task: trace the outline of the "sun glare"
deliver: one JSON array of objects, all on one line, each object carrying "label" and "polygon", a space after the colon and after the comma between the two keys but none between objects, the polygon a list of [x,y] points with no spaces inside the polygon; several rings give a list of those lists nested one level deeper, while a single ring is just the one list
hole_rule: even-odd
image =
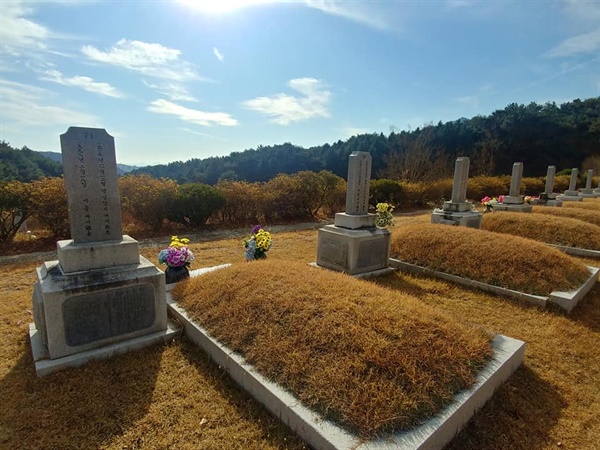
[{"label": "sun glare", "polygon": [[244,7],[267,3],[271,3],[275,0],[180,0],[180,2],[184,4],[207,13],[218,14],[234,11]]}]

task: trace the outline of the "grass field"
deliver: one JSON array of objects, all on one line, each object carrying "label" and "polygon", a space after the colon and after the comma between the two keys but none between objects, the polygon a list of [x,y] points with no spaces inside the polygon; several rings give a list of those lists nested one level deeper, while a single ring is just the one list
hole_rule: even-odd
[{"label": "grass field", "polygon": [[[35,377],[27,335],[27,325],[31,320],[31,293],[38,261],[0,266],[0,400],[0,448],[15,449],[301,449],[304,444],[246,394],[242,392],[198,349],[183,339],[171,343],[61,372],[44,379]],[[520,302],[459,287],[449,282],[396,273],[363,283],[414,296],[424,305],[466,324],[477,326],[492,334],[504,334],[527,342],[526,362],[475,416],[460,435],[449,444],[449,449],[575,449],[592,450],[600,447],[600,290],[597,286],[568,316],[556,310],[533,307]],[[317,231],[311,230],[276,234],[268,259],[285,265],[286,261],[310,262],[315,260]],[[240,238],[192,244],[197,257],[193,269],[225,263],[244,264]],[[396,229],[407,223],[427,223],[430,217],[426,215],[396,219]],[[160,246],[143,248],[143,255],[154,261]],[[590,265],[598,265],[598,260],[581,260]]]}]

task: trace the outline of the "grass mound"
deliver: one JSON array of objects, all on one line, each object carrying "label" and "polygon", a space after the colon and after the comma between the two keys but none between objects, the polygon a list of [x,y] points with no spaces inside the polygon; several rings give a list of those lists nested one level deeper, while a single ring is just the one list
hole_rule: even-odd
[{"label": "grass mound", "polygon": [[192,318],[208,330],[211,335],[241,354],[263,374],[288,389],[306,405],[341,425],[365,437],[412,427],[450,402],[456,392],[469,387],[474,381],[477,373],[491,355],[490,337],[436,312],[413,297],[337,273],[309,267],[305,263],[265,260],[235,266],[180,283],[171,293]]},{"label": "grass mound", "polygon": [[532,214],[501,212],[502,213],[485,214],[482,227],[485,230],[519,236],[550,244],[594,250],[600,250],[600,227],[577,219],[566,217],[558,217],[547,214]]},{"label": "grass mound", "polygon": [[600,199],[589,200],[587,198],[586,201],[580,202],[570,202],[572,201],[563,202],[562,208],[574,209],[579,210],[583,210],[600,211]]},{"label": "grass mound", "polygon": [[[392,239],[391,254],[400,260],[436,270],[502,287],[537,295],[546,295],[555,290],[571,290],[581,285],[588,276],[586,266],[556,250],[539,243],[516,236],[509,236],[463,227],[454,227],[443,225],[424,224],[404,227],[395,230]],[[489,215],[502,216],[510,214],[503,212]],[[515,214],[523,216],[523,212]]]},{"label": "grass mound", "polygon": [[[556,217],[577,219],[595,225],[600,226],[600,209],[597,210],[581,209],[556,207],[533,207],[533,213],[540,214],[551,215]],[[564,202],[563,204],[569,202]]]}]

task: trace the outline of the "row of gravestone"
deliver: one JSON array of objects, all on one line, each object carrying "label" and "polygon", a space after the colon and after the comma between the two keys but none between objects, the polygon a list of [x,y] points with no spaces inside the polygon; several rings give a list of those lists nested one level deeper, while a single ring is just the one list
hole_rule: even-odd
[{"label": "row of gravestone", "polygon": [[[83,364],[89,359],[107,356],[174,337],[179,329],[167,319],[165,280],[163,272],[140,254],[138,242],[122,233],[120,200],[118,188],[114,139],[103,129],[71,127],[60,138],[72,239],[57,242],[57,261],[47,261],[37,269],[37,279],[33,294],[34,323],[30,325],[29,332],[36,372],[42,376],[65,367]],[[353,152],[350,156],[347,182],[346,211],[335,215],[334,224],[319,229],[316,265],[353,275],[367,275],[387,271],[392,233],[375,227],[375,215],[368,212],[372,159],[368,152]],[[443,208],[433,212],[431,221],[480,227],[482,214],[473,210],[466,198],[469,158],[457,158],[451,200],[444,203]],[[514,163],[510,194],[504,200],[508,206],[517,207],[524,203],[519,191],[522,173],[522,163]],[[546,193],[550,195],[553,182],[546,183]],[[567,195],[574,191],[575,168],[574,177]],[[553,179],[554,167],[550,167],[548,180]],[[588,172],[588,185],[593,177]]]}]

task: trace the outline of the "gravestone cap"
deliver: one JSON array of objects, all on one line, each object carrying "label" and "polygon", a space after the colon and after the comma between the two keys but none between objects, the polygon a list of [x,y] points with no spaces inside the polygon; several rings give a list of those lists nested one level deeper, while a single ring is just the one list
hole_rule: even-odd
[{"label": "gravestone cap", "polygon": [[114,138],[107,133],[105,129],[76,127],[69,127],[66,133],[60,136],[65,182],[67,193],[69,218],[72,238],[75,244],[118,240],[122,240],[121,206],[119,193]]}]

